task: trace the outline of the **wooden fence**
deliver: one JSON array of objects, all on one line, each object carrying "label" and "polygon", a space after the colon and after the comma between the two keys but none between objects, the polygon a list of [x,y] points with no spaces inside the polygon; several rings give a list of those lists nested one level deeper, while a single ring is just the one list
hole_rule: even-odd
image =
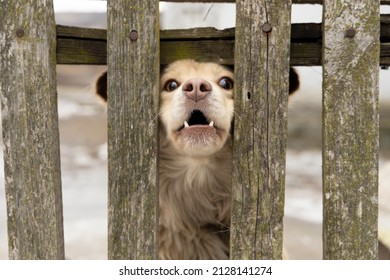
[{"label": "wooden fence", "polygon": [[[324,259],[376,259],[378,251],[377,225],[378,143],[378,87],[379,65],[390,65],[389,16],[380,17],[379,4],[390,4],[388,0],[292,0],[293,3],[323,3],[324,19],[322,24],[290,24],[291,0],[237,0],[236,28],[220,31],[209,28],[159,32],[158,0],[108,0],[108,31],[55,26],[52,0],[0,1],[1,32],[0,36],[1,68],[0,86],[1,94],[10,259],[64,259],[64,249],[55,64],[108,64],[110,100],[108,105],[109,211],[109,259],[157,259],[158,190],[157,185],[157,122],[151,122],[157,114],[159,66],[184,57],[235,65],[235,111],[240,113],[240,120],[235,121],[233,161],[233,202],[231,236],[231,258],[236,259],[281,259],[282,246],[287,118],[288,81],[289,65],[323,65],[323,184],[324,218],[323,235]],[[231,0],[203,1],[194,2],[235,2]]]}]

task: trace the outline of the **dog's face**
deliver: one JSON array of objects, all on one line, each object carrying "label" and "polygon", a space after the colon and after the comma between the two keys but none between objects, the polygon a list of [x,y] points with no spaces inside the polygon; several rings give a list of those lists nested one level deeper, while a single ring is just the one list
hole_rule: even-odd
[{"label": "dog's face", "polygon": [[210,155],[222,148],[228,138],[233,115],[233,73],[223,66],[213,63],[201,63],[190,60],[181,60],[169,65],[161,75],[160,100],[160,119],[168,139],[179,153],[194,156]]},{"label": "dog's face", "polygon": [[[171,64],[161,73],[160,88],[160,116],[161,126],[167,138],[179,153],[194,156],[211,155],[223,147],[228,137],[233,117],[233,92],[234,76],[232,71],[218,64],[212,63],[200,63],[193,60],[180,60]],[[107,73],[103,73],[96,82],[96,93],[107,101]],[[290,84],[289,93],[291,94],[299,88],[299,78],[294,69],[290,67]]]}]

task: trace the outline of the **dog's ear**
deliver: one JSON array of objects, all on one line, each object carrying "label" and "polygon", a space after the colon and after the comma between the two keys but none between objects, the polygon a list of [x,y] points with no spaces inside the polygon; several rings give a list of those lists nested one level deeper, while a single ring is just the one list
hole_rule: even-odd
[{"label": "dog's ear", "polygon": [[[106,102],[107,102],[107,70],[106,72],[102,73],[96,81],[95,86],[95,90],[96,94],[100,97]],[[162,65],[160,69],[160,73],[162,74],[166,67],[166,65]]]},{"label": "dog's ear", "polygon": [[163,75],[168,66],[168,64],[161,64],[160,67],[160,75]]},{"label": "dog's ear", "polygon": [[290,68],[289,85],[289,93],[290,95],[294,93],[298,89],[300,85],[299,76],[295,69],[294,68]]},{"label": "dog's ear", "polygon": [[107,72],[106,70],[97,80],[95,86],[96,94],[100,96],[106,103],[107,101]]}]

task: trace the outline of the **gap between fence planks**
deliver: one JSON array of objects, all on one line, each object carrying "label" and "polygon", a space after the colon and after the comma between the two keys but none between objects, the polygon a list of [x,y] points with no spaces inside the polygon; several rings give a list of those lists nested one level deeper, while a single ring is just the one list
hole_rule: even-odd
[{"label": "gap between fence planks", "polygon": [[354,0],[324,0],[324,11],[323,94],[323,205],[324,211],[323,234],[324,259],[376,259],[378,250],[378,161],[379,139],[379,116],[378,111],[379,79],[379,0],[362,0],[358,3]]},{"label": "gap between fence planks", "polygon": [[52,1],[0,1],[0,15],[2,27],[0,38],[0,89],[1,95],[5,172],[5,183],[7,207],[9,254],[9,259],[64,259],[64,245],[59,140],[56,83],[56,33]]}]

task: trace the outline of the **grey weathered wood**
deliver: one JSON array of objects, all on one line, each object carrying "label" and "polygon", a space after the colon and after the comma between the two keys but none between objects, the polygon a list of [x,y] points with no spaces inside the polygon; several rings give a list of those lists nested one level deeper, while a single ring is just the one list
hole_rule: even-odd
[{"label": "grey weathered wood", "polygon": [[[158,0],[110,0],[108,4],[108,120],[109,212],[109,237],[108,241],[109,259],[157,259],[157,225],[158,193],[156,176],[158,139],[157,128],[159,71],[159,11]],[[135,40],[129,39],[131,31],[137,31],[139,37]]]},{"label": "grey weathered wood", "polygon": [[107,58],[107,30],[90,28],[70,27],[57,25],[57,64],[106,64]]},{"label": "grey weathered wood", "polygon": [[5,182],[7,206],[9,253],[9,259],[64,259],[64,251],[61,182],[56,84],[56,34],[52,1],[0,1],[0,10],[1,29],[0,38],[0,88],[1,96],[5,170]]},{"label": "grey weathered wood", "polygon": [[[284,201],[285,163],[286,141],[289,62],[291,1],[280,0],[264,1],[243,0],[237,2],[237,17],[235,59],[235,109],[233,165],[233,201],[231,235],[231,258],[236,259],[282,259]],[[272,32],[266,33],[261,29],[265,23],[271,24]]]},{"label": "grey weathered wood", "polygon": [[[378,192],[378,125],[379,121],[378,110],[379,45],[379,0],[362,0],[358,3],[354,0],[324,0],[324,66],[323,133],[323,198],[324,205],[323,246],[325,259],[376,259],[378,242],[377,234]],[[346,36],[347,28],[355,28],[356,36],[352,38]]]}]

